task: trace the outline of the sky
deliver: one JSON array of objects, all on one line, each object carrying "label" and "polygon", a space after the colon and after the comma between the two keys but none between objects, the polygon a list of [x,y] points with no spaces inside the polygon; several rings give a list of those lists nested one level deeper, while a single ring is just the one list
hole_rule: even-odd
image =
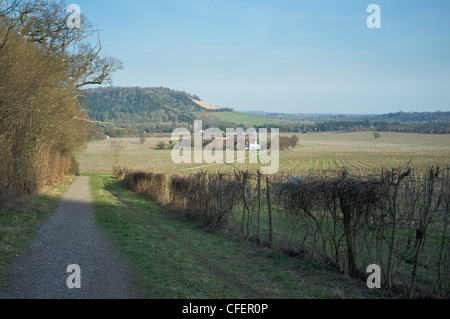
[{"label": "sky", "polygon": [[[166,87],[191,93],[214,105],[233,108],[238,111],[258,111],[292,113],[375,114],[397,112],[450,111],[450,0],[419,1],[413,0],[216,0],[71,0],[73,4],[79,5],[83,14],[99,29],[104,54],[121,59],[125,68],[114,75],[113,86]],[[377,4],[380,9],[381,28],[369,28],[366,21],[373,12],[366,12],[369,4]]]}]

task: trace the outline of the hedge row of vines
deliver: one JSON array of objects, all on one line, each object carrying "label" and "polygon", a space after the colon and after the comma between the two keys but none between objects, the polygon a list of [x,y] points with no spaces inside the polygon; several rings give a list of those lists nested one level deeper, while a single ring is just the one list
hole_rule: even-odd
[{"label": "hedge row of vines", "polygon": [[138,193],[146,196],[168,208],[204,222],[209,231],[220,231],[278,249],[290,255],[309,259],[322,266],[364,280],[367,276],[366,269],[368,265],[375,264],[381,266],[383,287],[378,291],[385,296],[398,296],[412,298],[448,298],[450,289],[450,247],[449,243],[450,217],[450,169],[430,168],[426,175],[417,177],[410,167],[382,171],[376,176],[368,177],[350,176],[346,171],[319,177],[265,176],[255,173],[238,171],[233,174],[210,174],[174,175],[146,172],[131,172],[118,168],[115,175],[122,179],[125,186]]}]

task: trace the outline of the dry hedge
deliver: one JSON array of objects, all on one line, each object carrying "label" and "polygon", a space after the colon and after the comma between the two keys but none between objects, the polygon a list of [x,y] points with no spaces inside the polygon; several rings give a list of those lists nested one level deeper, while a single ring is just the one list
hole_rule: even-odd
[{"label": "dry hedge", "polygon": [[[370,177],[350,176],[345,172],[326,177],[313,177],[273,176],[265,181],[261,175],[247,172],[235,172],[235,174],[203,173],[189,175],[120,171],[118,175],[124,175],[123,183],[129,188],[152,199],[174,211],[180,212],[206,223],[208,231],[228,231],[242,238],[264,243],[291,255],[309,258],[319,264],[362,279],[366,277],[365,268],[372,263],[382,266],[386,292],[401,291],[411,297],[419,296],[448,297],[450,289],[450,239],[448,235],[450,228],[450,169],[430,168],[428,175],[423,178],[416,178],[410,168],[396,168]],[[432,247],[425,242],[435,242]]]}]

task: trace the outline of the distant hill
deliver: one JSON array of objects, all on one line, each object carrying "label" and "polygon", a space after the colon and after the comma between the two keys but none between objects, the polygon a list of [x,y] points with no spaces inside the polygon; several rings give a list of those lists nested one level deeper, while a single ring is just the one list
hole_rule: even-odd
[{"label": "distant hill", "polygon": [[281,132],[288,133],[338,131],[359,131],[363,130],[376,131],[445,134],[450,133],[450,112],[434,112],[410,113],[402,112],[380,115],[305,114],[292,114],[257,112],[246,113],[236,112],[232,109],[219,107],[202,100],[197,96],[184,92],[161,87],[146,88],[134,87],[115,87],[84,90],[80,102],[89,113],[90,118],[95,121],[114,123],[119,129],[100,127],[96,133],[96,137],[106,134],[113,136],[134,135],[141,130],[153,133],[171,133],[175,128],[184,127],[190,128],[195,120],[202,119],[204,128],[216,127],[224,131],[228,128],[238,127],[279,128]]},{"label": "distant hill", "polygon": [[240,127],[272,125],[279,123],[286,125],[293,122],[235,112],[229,108],[219,107],[201,100],[198,96],[184,92],[161,87],[146,88],[132,87],[115,87],[113,88],[101,88],[84,90],[80,102],[89,113],[90,119],[101,122],[112,122],[118,127],[138,128],[153,132],[169,132],[178,127],[189,127],[196,120],[200,119],[204,121],[204,127],[217,127],[223,130],[230,127]]},{"label": "distant hill", "polygon": [[112,122],[119,126],[135,126],[140,124],[144,125],[150,123],[192,123],[200,114],[213,111],[230,110],[216,107],[202,101],[199,97],[184,92],[161,87],[150,88],[128,87],[116,87],[112,88],[103,88],[91,89],[83,91],[84,97],[80,98],[80,102],[89,112],[90,118],[97,121],[106,122]]}]

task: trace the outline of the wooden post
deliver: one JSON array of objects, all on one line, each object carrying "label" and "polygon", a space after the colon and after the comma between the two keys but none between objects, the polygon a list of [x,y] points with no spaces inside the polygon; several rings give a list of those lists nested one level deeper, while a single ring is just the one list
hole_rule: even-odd
[{"label": "wooden post", "polygon": [[261,204],[261,174],[258,170],[258,186],[257,184],[258,190],[258,204],[257,223],[257,242],[259,245],[260,241],[260,222]]},{"label": "wooden post", "polygon": [[271,196],[270,191],[271,187],[270,186],[270,182],[269,177],[266,177],[267,191],[268,210],[269,216],[269,244],[272,245],[273,243],[273,232],[272,213]]},{"label": "wooden post", "polygon": [[243,201],[243,211],[242,218],[241,231],[245,239],[247,236],[245,232],[245,219],[247,203],[246,200],[246,177],[245,172],[241,172],[242,179]]}]

